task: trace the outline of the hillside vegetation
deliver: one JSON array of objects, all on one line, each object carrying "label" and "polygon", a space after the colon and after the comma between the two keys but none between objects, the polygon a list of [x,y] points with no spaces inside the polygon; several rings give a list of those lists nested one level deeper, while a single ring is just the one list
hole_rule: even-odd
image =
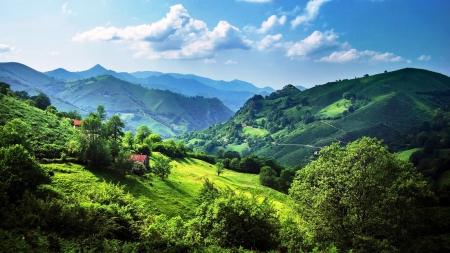
[{"label": "hillside vegetation", "polygon": [[[364,136],[369,136],[381,139],[394,151],[404,150],[413,148],[414,129],[418,129],[422,122],[432,120],[439,108],[445,108],[449,103],[450,78],[441,74],[419,69],[408,68],[389,72],[347,80],[342,80],[321,85],[302,91],[290,85],[265,97],[255,96],[247,101],[245,105],[229,120],[223,124],[217,124],[201,131],[184,134],[177,138],[184,140],[197,139],[197,145],[191,145],[192,148],[213,153],[219,148],[235,150],[235,146],[246,144],[249,148],[247,152],[275,158],[286,165],[293,166],[299,164],[305,165],[314,159],[313,152],[338,141],[345,144]],[[259,129],[259,133],[267,133],[263,135],[256,134],[248,135],[247,127]]]},{"label": "hillside vegetation", "polygon": [[133,84],[109,75],[103,75],[97,76],[98,73],[104,73],[103,67],[95,67],[85,73],[77,73],[84,76],[96,75],[92,77],[70,81],[63,81],[46,75],[19,63],[0,63],[0,80],[10,84],[12,89],[16,91],[26,91],[32,95],[42,92],[47,94],[51,99],[53,105],[60,111],[68,111],[75,110],[84,115],[93,110],[100,104],[104,105],[109,115],[119,114],[127,123],[127,129],[134,129],[143,124],[149,125],[153,129],[166,138],[183,132],[202,129],[212,124],[226,120],[232,115],[232,111],[216,98],[206,98],[198,96],[190,97],[168,91],[148,89],[136,84]]}]

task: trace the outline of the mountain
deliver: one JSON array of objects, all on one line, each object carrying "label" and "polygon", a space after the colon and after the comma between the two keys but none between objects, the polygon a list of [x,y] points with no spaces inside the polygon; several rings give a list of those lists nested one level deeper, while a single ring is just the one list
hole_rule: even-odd
[{"label": "mountain", "polygon": [[[188,97],[168,91],[158,90],[150,90],[139,85],[127,82],[109,75],[93,77],[65,82],[55,79],[19,63],[1,63],[0,68],[0,81],[10,84],[13,90],[24,90],[32,94],[44,91],[51,99],[52,104],[60,111],[76,110],[83,114],[95,110],[98,105],[103,105],[109,114],[119,114],[132,128],[144,124],[163,136],[168,137],[185,131],[198,130],[221,121],[225,121],[232,115],[232,111],[225,106],[221,101],[215,98]],[[87,71],[92,74],[99,73],[105,69],[99,65]]]},{"label": "mountain", "polygon": [[59,68],[54,70],[46,72],[42,72],[48,76],[63,80],[73,80],[83,78],[82,76],[76,73],[68,71],[62,68]]},{"label": "mountain", "polygon": [[302,86],[298,85],[294,87],[296,87],[296,88],[302,91],[308,89]]},{"label": "mountain", "polygon": [[232,110],[236,111],[251,97],[255,94],[269,94],[274,91],[271,87],[257,88],[253,84],[238,80],[234,80],[230,82],[220,81],[216,81],[211,79],[189,74],[189,75],[174,73],[165,73],[150,71],[143,71],[130,73],[124,72],[116,72],[112,70],[108,70],[98,64],[88,70],[77,72],[68,72],[58,69],[44,73],[50,76],[59,79],[67,81],[81,78],[86,78],[95,77],[101,75],[110,75],[122,80],[132,83],[142,85],[150,89],[155,89],[168,90],[188,96],[218,97],[224,104]]},{"label": "mountain", "polygon": [[431,122],[438,108],[446,108],[450,102],[450,77],[441,74],[421,69],[406,68],[401,70],[337,82],[331,82],[302,91],[291,85],[271,94],[265,98],[257,95],[252,98],[224,124],[217,124],[197,133],[188,133],[178,137],[187,141],[195,139],[197,144],[191,143],[191,147],[203,149],[207,146],[207,151],[213,153],[219,148],[239,151],[244,154],[251,153],[275,158],[287,165],[305,164],[314,159],[313,152],[336,141],[347,143],[363,136],[368,136],[380,138],[395,151],[409,148],[411,143],[409,134],[416,129],[425,121]]},{"label": "mountain", "polygon": [[247,91],[226,91],[217,89],[204,84],[194,79],[179,78],[175,78],[172,74],[165,74],[157,76],[150,76],[144,79],[146,84],[142,84],[144,87],[156,89],[166,89],[170,91],[190,96],[216,97],[219,99],[229,108],[234,111],[236,111],[243,105],[246,100],[255,94]]}]

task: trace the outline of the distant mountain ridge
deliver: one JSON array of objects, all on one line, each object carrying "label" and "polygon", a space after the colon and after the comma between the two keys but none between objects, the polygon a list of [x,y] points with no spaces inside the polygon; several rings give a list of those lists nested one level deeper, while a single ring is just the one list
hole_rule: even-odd
[{"label": "distant mountain ridge", "polygon": [[[165,137],[169,137],[182,132],[201,129],[218,122],[225,121],[232,115],[232,111],[216,98],[189,97],[163,90],[152,90],[117,78],[111,75],[104,75],[65,82],[46,75],[20,63],[0,63],[0,80],[9,84],[13,90],[24,90],[32,94],[43,92],[47,94],[59,111],[77,110],[82,114],[96,109],[97,105],[103,105],[109,114],[119,114],[131,126],[136,127],[142,124],[148,125],[151,129]],[[87,76],[98,73],[103,70],[100,65],[87,72],[77,74]],[[63,70],[58,70],[57,73],[68,74]]]},{"label": "distant mountain ridge", "polygon": [[142,85],[148,88],[167,90],[189,96],[194,96],[217,97],[233,111],[237,111],[243,104],[246,100],[256,94],[269,94],[276,90],[269,87],[259,88],[250,83],[238,80],[228,81],[219,81],[190,74],[166,73],[151,71],[142,71],[130,73],[124,72],[117,72],[109,70],[98,64],[88,70],[76,72],[71,72],[61,68],[46,72],[45,74],[55,78],[67,81],[83,78],[95,77],[101,75],[110,75],[122,80],[133,83]]}]

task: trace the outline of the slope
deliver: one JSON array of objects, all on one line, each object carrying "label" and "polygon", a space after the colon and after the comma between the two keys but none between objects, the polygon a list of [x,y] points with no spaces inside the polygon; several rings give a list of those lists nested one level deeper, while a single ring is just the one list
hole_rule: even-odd
[{"label": "slope", "polygon": [[170,163],[174,166],[168,179],[164,181],[149,174],[141,177],[130,175],[125,178],[120,178],[115,176],[109,172],[95,169],[87,170],[83,166],[69,163],[65,164],[49,164],[43,165],[46,170],[54,173],[53,181],[51,186],[59,191],[69,195],[74,192],[81,191],[87,187],[91,188],[95,188],[104,181],[125,186],[125,190],[131,194],[143,207],[147,215],[154,215],[165,214],[171,217],[179,215],[185,218],[191,216],[196,204],[196,199],[204,182],[204,178],[208,178],[217,186],[222,189],[229,188],[238,192],[249,194],[253,194],[273,200],[281,215],[286,217],[291,211],[290,207],[292,206],[287,195],[260,185],[257,175],[245,174],[227,170],[218,178],[213,165],[207,163],[193,158],[187,158],[180,160],[175,160]]},{"label": "slope", "polygon": [[[249,147],[249,151],[261,155],[275,158],[287,165],[305,164],[314,159],[313,152],[335,141],[347,142],[352,141],[362,136],[370,136],[382,139],[394,150],[408,149],[406,138],[409,130],[416,128],[425,120],[430,120],[434,115],[436,109],[447,106],[450,102],[450,78],[441,74],[419,69],[408,68],[392,72],[337,82],[332,82],[302,91],[290,85],[266,97],[256,96],[248,100],[244,106],[225,124],[213,126],[200,133],[192,133],[180,136],[180,139],[188,140],[192,138],[198,138],[204,140],[204,146],[199,145],[190,147],[201,149],[207,147],[208,152],[213,152],[220,147],[233,150],[235,146],[245,144]],[[263,136],[246,136],[244,129],[249,126],[270,132]],[[213,136],[215,140],[207,139]]]}]

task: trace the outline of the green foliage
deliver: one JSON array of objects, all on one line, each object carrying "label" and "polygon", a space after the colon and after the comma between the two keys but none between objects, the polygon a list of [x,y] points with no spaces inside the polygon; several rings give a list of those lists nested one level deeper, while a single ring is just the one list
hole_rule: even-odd
[{"label": "green foliage", "polygon": [[118,154],[115,162],[112,167],[114,171],[116,171],[121,177],[125,178],[126,175],[130,173],[131,173],[134,163],[130,158],[131,153],[129,151],[121,150]]},{"label": "green foliage", "polygon": [[218,162],[215,164],[217,175],[220,176],[220,174],[224,172],[224,164],[220,162]]},{"label": "green foliage", "polygon": [[118,137],[119,138],[124,136],[123,129],[125,127],[125,123],[122,121],[118,115],[115,115],[111,117],[106,124],[106,128],[108,132],[108,136],[112,136],[114,141],[118,141]]},{"label": "green foliage", "polygon": [[296,202],[300,216],[305,221],[305,225],[314,238],[316,242],[334,241],[340,249],[354,249],[358,252],[365,252],[407,250],[410,242],[419,235],[423,225],[425,211],[424,207],[435,200],[427,184],[410,163],[401,160],[392,154],[375,139],[365,137],[341,148],[337,142],[322,150],[318,160],[311,163],[303,169],[298,171],[289,193]]},{"label": "green foliage", "polygon": [[137,175],[142,176],[147,172],[147,169],[143,163],[139,162],[134,162],[133,166],[132,167],[132,172]]},{"label": "green foliage", "polygon": [[152,156],[153,164],[151,168],[153,173],[158,176],[163,180],[167,179],[169,175],[171,172],[172,165],[170,163],[170,159],[167,157],[163,155],[159,154],[154,154],[156,155]]},{"label": "green foliage", "polygon": [[45,110],[49,105],[50,107],[51,103],[49,97],[45,94],[42,92],[35,96],[32,96],[31,99],[35,102],[35,106],[40,109],[43,110]]},{"label": "green foliage", "polygon": [[278,185],[276,172],[270,167],[269,166],[265,166],[263,167],[262,167],[260,172],[259,177],[260,184],[274,189],[278,189]]},{"label": "green foliage", "polygon": [[240,246],[247,249],[254,249],[264,251],[276,249],[279,243],[278,236],[280,225],[276,211],[272,203],[266,199],[259,201],[256,196],[248,197],[241,194],[237,194],[229,190],[221,193],[220,197],[214,199],[212,202],[208,201],[202,203],[197,209],[195,213],[196,217],[189,222],[189,231],[187,232],[186,239],[189,243],[196,245],[216,245],[226,248],[236,248]]},{"label": "green foliage", "polygon": [[0,147],[0,197],[2,203],[7,203],[4,201],[8,201],[14,202],[21,198],[23,193],[28,190],[32,192],[36,192],[38,185],[49,183],[51,182],[49,177],[23,146],[17,144],[6,147]]}]

